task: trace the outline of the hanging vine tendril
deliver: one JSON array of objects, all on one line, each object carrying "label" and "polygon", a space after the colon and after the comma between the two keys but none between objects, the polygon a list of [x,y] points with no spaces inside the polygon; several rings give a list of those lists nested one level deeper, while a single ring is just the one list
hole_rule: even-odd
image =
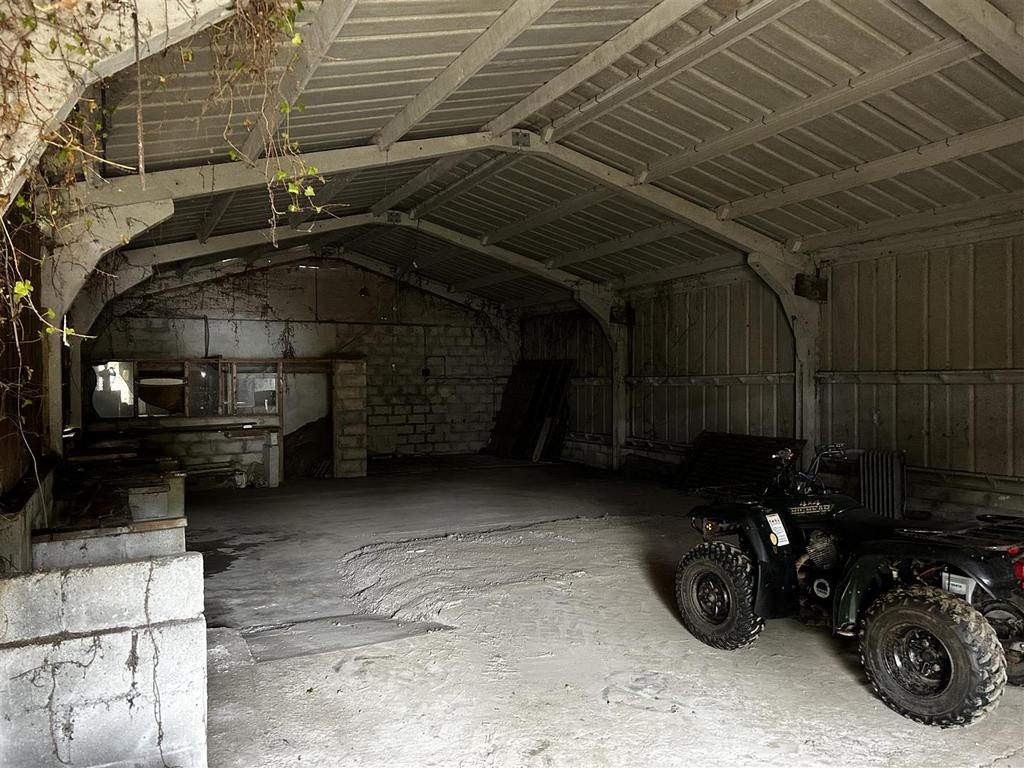
[{"label": "hanging vine tendril", "polygon": [[[58,333],[65,343],[74,332],[40,298],[42,267],[48,253],[82,211],[73,198],[74,184],[84,179],[100,183],[106,173],[143,173],[145,152],[142,102],[145,76],[142,64],[142,39],[151,30],[139,17],[135,0],[59,0],[49,3],[10,0],[0,5],[0,128],[7,137],[27,128],[45,144],[45,152],[14,199],[0,197],[5,216],[0,217],[0,361],[0,434],[16,432],[38,478],[36,416],[28,416],[43,398],[42,374],[27,362],[26,348]],[[298,59],[303,39],[295,24],[302,7],[300,0],[235,0],[234,14],[210,30],[213,87],[204,104],[204,116],[216,109],[226,114],[223,135],[228,148],[225,159],[254,163],[262,154],[266,159],[268,193],[274,218],[310,205],[313,195],[309,182],[318,170],[301,165],[297,144],[288,135],[288,114],[303,107],[282,98],[282,82]],[[109,29],[129,30],[138,96],[136,115],[138,143],[137,168],[105,159],[101,148],[106,123],[104,107],[90,96],[82,96],[66,118],[54,123],[52,107],[40,97],[47,86],[38,73],[67,71],[73,82],[81,82],[96,64],[117,51]],[[193,64],[190,42],[179,46],[183,69]],[[0,169],[13,170],[23,158],[0,155]],[[245,139],[254,132],[259,150],[248,157]],[[279,210],[277,191],[285,192],[286,211]],[[10,523],[0,508],[0,531]],[[179,0],[165,0],[167,7],[179,9]],[[244,110],[245,118],[236,126],[236,116]],[[41,243],[41,247],[25,247],[28,242]]]}]

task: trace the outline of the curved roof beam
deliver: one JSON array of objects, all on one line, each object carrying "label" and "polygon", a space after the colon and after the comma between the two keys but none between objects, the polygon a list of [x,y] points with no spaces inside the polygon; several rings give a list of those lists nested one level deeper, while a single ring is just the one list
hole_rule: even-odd
[{"label": "curved roof beam", "polygon": [[593,282],[561,270],[548,268],[541,262],[530,257],[498,246],[485,244],[477,237],[423,219],[414,219],[406,214],[394,211],[381,215],[369,213],[331,219],[314,221],[310,232],[296,233],[282,228],[255,230],[210,238],[204,243],[198,239],[159,246],[121,251],[130,265],[142,268],[192,259],[235,250],[270,245],[276,235],[279,247],[289,247],[307,242],[311,238],[369,225],[387,225],[409,227],[450,243],[464,250],[486,256],[522,272],[565,287],[596,286]]},{"label": "curved roof beam", "polygon": [[922,4],[1011,73],[1019,81],[1024,82],[1024,38],[1013,20],[1004,14],[987,0],[921,0]]},{"label": "curved roof beam", "polygon": [[[261,163],[253,168],[243,163],[226,161],[200,166],[164,170],[147,173],[145,187],[137,175],[112,178],[96,189],[86,182],[76,183],[71,192],[73,198],[83,206],[115,205],[163,199],[186,199],[248,188],[266,187],[275,169]],[[385,152],[375,145],[361,146],[299,154],[293,163],[287,163],[280,169],[292,174],[312,166],[323,176],[344,173],[478,150],[514,150],[511,134],[496,135],[484,132],[442,137],[398,142]]]}]

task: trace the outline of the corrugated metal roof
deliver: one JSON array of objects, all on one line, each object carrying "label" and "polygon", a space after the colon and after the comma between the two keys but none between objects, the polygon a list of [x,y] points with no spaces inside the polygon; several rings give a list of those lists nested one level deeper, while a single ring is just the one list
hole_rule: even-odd
[{"label": "corrugated metal roof", "polygon": [[[558,142],[628,173],[652,173],[648,183],[713,209],[1024,116],[1024,85],[914,0],[712,0],[663,30],[522,121],[538,133],[553,127]],[[366,144],[419,94],[509,7],[512,0],[360,0],[283,127],[302,152]],[[408,137],[473,133],[655,7],[656,0],[561,0],[410,129]],[[737,221],[780,242],[1024,190],[1024,134],[1019,142],[740,216]],[[241,144],[258,104],[240,95],[229,108],[213,99],[211,32],[144,61],[141,84],[147,169],[225,162],[229,147],[223,133],[230,122],[233,142]],[[430,201],[497,155],[477,151],[395,207],[408,212],[427,202],[426,219],[479,238],[544,212],[594,188],[595,180],[532,155],[513,163],[440,205]],[[621,190],[590,206],[503,239],[499,246],[543,262],[665,223],[668,216]],[[706,232],[693,230],[565,266],[567,271],[598,282],[737,252]],[[106,83],[105,102],[110,108],[105,151],[109,160],[132,167],[136,161],[135,111],[140,87],[132,67]],[[426,159],[363,170],[323,215],[362,213],[432,164]],[[255,188],[237,193],[212,235],[263,228],[289,204],[285,194]],[[936,52],[939,64],[809,119],[800,116],[809,104]],[[179,201],[173,218],[136,239],[139,246],[193,239],[213,199]],[[421,233],[399,230],[367,241],[366,253],[399,264],[410,248],[427,252],[447,246]],[[506,268],[485,255],[465,253],[427,267],[423,273],[450,284]],[[481,294],[498,298],[550,286],[535,277],[480,288]],[[708,145],[785,116],[784,126],[711,154]],[[700,52],[667,79],[645,77],[683,51]],[[707,35],[707,29],[744,28],[768,11],[776,15],[733,39]],[[995,4],[1014,19],[1024,15],[1017,3],[1001,0]],[[684,157],[678,171],[661,162]],[[318,9],[314,2],[303,14],[303,23]]]}]

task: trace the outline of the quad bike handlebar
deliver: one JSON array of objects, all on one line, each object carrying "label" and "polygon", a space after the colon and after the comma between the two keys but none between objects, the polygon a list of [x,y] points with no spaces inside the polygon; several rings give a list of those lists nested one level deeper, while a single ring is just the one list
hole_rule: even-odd
[{"label": "quad bike handlebar", "polygon": [[772,455],[778,464],[778,471],[775,478],[775,487],[780,490],[785,490],[802,496],[822,491],[824,486],[818,481],[821,459],[826,458],[846,459],[846,446],[842,442],[816,446],[814,458],[806,471],[801,471],[794,466],[796,454],[792,449],[784,448]]},{"label": "quad bike handlebar", "polygon": [[754,503],[767,494],[779,492],[789,495],[810,495],[821,492],[825,489],[817,480],[821,459],[826,458],[846,459],[846,446],[840,442],[816,447],[815,457],[806,471],[800,471],[795,462],[797,454],[792,449],[784,448],[771,455],[777,466],[775,474],[767,485],[763,482],[700,487],[695,490],[700,495],[722,500],[739,501],[746,503]]}]

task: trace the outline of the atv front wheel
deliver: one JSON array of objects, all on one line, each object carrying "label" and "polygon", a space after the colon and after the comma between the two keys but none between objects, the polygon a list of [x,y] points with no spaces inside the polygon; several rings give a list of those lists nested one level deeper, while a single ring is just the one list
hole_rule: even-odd
[{"label": "atv front wheel", "polygon": [[763,629],[763,619],[753,611],[755,589],[753,564],[750,559],[736,547],[722,542],[700,544],[684,556],[678,566],[676,580],[676,596],[683,623],[695,637],[710,646],[727,650],[734,650],[751,645]]},{"label": "atv front wheel", "polygon": [[981,614],[962,599],[934,587],[913,586],[894,589],[878,598],[868,610],[860,644],[861,659],[873,687],[884,703],[903,716],[921,723],[943,727],[969,725],[995,707],[1005,687],[1006,665],[1002,647],[994,630]]},{"label": "atv front wheel", "polygon": [[977,609],[992,626],[1003,648],[1006,661],[1007,683],[1017,686],[1024,686],[1024,601],[1013,598],[1005,600],[986,600],[977,605]]}]

